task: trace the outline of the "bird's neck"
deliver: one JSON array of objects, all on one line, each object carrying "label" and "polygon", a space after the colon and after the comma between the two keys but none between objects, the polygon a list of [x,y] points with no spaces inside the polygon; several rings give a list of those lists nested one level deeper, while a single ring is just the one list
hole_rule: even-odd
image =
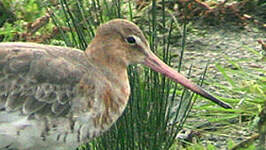
[{"label": "bird's neck", "polygon": [[128,80],[127,69],[128,64],[123,54],[119,51],[119,47],[117,47],[115,43],[107,42],[109,41],[100,43],[102,41],[98,40],[93,40],[86,50],[85,52],[89,60],[94,65],[98,67],[98,69],[104,71],[102,72],[107,72],[114,77],[121,80]]}]

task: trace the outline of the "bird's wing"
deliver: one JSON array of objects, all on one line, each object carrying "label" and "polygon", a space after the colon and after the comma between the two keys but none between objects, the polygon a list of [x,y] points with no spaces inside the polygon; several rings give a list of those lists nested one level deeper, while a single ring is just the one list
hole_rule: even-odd
[{"label": "bird's wing", "polygon": [[[52,46],[48,46],[36,44],[14,43],[2,43],[0,46],[0,112],[19,112],[23,115],[33,115],[46,116],[48,115],[52,117],[67,115],[71,105],[71,101],[77,94],[77,87],[82,78],[87,71],[88,67],[85,55],[82,51],[67,48]],[[0,117],[0,122],[5,120]]]}]

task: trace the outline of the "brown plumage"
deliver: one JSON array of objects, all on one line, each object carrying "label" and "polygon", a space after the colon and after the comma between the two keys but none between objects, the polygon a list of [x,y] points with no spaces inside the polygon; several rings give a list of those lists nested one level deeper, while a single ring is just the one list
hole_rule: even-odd
[{"label": "brown plumage", "polygon": [[230,106],[218,100],[206,92],[166,65],[155,56],[150,50],[148,43],[140,29],[134,24],[128,21],[120,19],[115,19],[100,26],[97,31],[96,36],[89,45],[85,52],[77,49],[28,43],[0,43],[0,149],[19,149],[23,150],[46,149],[55,149],[70,150],[109,129],[122,113],[128,101],[130,90],[127,72],[127,66],[131,64],[141,63],[169,77],[195,92],[209,99],[226,108],[230,108]]}]

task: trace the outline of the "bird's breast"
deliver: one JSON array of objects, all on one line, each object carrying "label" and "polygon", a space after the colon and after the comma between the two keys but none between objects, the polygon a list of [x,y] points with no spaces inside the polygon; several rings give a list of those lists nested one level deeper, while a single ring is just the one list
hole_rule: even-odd
[{"label": "bird's breast", "polygon": [[101,80],[89,80],[92,78],[86,78],[80,81],[78,87],[79,95],[82,97],[79,97],[74,100],[72,105],[73,117],[75,121],[82,126],[79,132],[81,134],[80,139],[88,138],[92,138],[96,136],[110,128],[115,121],[121,116],[127,104],[130,92],[130,89],[128,81],[124,82],[121,84],[118,82],[112,82],[108,80],[102,75]]}]

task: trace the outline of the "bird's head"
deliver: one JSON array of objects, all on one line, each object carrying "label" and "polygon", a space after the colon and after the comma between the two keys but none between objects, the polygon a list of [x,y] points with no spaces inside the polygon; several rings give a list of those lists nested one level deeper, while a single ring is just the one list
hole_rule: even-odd
[{"label": "bird's head", "polygon": [[[198,86],[194,84],[185,77],[167,65],[162,61],[151,51],[148,43],[144,35],[137,25],[133,23],[123,19],[115,19],[101,25],[97,30],[95,39],[92,42],[93,47],[98,47],[97,49],[101,49],[101,56],[104,56],[104,61],[110,64],[114,62],[118,63],[123,64],[127,66],[131,64],[143,64],[148,67],[157,72],[159,72],[177,82],[181,84],[192,91],[210,100],[225,108],[231,108],[231,106],[217,99],[204,90]],[[90,53],[94,53],[93,48],[91,48]]]}]

